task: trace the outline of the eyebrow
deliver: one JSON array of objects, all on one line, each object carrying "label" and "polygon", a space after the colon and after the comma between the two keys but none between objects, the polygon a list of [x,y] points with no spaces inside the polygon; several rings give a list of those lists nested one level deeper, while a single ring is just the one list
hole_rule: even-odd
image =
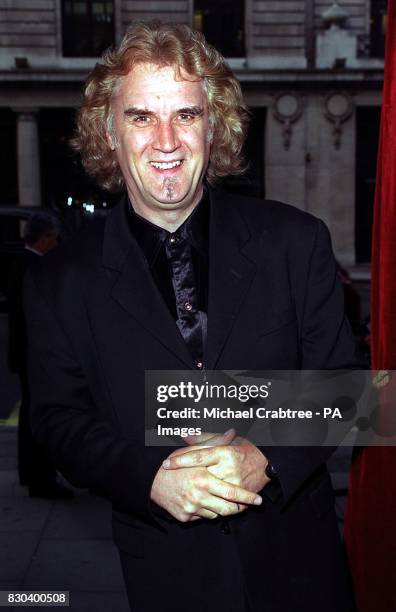
[{"label": "eyebrow", "polygon": [[[156,114],[152,111],[135,107],[130,107],[124,110],[124,116],[128,117],[141,116],[153,116]],[[194,116],[201,116],[204,111],[202,107],[198,106],[193,106],[189,107],[184,107],[176,110],[174,114],[188,114]]]},{"label": "eyebrow", "polygon": [[124,115],[128,117],[133,116],[151,116],[155,114],[151,111],[144,109],[140,109],[136,107],[130,107],[124,110]]},{"label": "eyebrow", "polygon": [[194,106],[190,107],[185,107],[177,110],[175,114],[189,114],[195,116],[199,116],[203,114],[203,108],[198,106]]}]

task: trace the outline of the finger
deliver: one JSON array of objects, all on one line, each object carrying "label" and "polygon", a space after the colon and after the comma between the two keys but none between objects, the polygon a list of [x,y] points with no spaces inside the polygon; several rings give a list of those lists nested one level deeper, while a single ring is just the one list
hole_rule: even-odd
[{"label": "finger", "polygon": [[236,436],[236,431],[232,428],[221,434],[217,434],[210,438],[204,442],[209,446],[226,446],[232,443]]},{"label": "finger", "polygon": [[230,444],[234,439],[236,435],[236,431],[232,428],[221,434],[216,434],[209,432],[205,432],[199,435],[195,436],[187,436],[182,439],[189,445],[195,445],[204,444],[208,446],[215,446],[226,445]]},{"label": "finger", "polygon": [[216,436],[217,435],[211,432],[203,432],[202,434],[198,435],[190,435],[183,437],[183,441],[189,445],[197,445],[202,443],[206,443],[208,441],[212,438]]},{"label": "finger", "polygon": [[[238,514],[241,510],[242,506],[235,503],[229,502],[225,500],[211,495],[201,501],[202,505],[202,510],[211,512],[217,515],[223,517]],[[199,510],[194,513],[198,514]]]},{"label": "finger", "polygon": [[213,502],[208,502],[209,509],[217,514],[217,516],[225,517],[235,515],[240,512],[238,505],[233,503],[227,502],[218,498],[212,497]]},{"label": "finger", "polygon": [[194,515],[192,516],[191,520],[197,520],[202,518],[206,518],[212,520],[218,518],[218,513],[212,511],[206,508],[202,508],[198,510],[197,509]]},{"label": "finger", "polygon": [[233,474],[227,469],[225,472],[224,466],[221,461],[215,465],[209,466],[206,468],[208,472],[217,478],[226,482],[232,484],[243,487],[241,476],[236,472]]},{"label": "finger", "polygon": [[238,512],[241,512],[247,509],[248,507],[248,506],[243,504],[237,503],[238,508]]},{"label": "finger", "polygon": [[162,465],[164,469],[176,469],[186,467],[196,467],[201,466],[206,467],[218,463],[219,459],[218,448],[205,447],[201,449],[196,449],[192,451],[170,457],[165,460]]},{"label": "finger", "polygon": [[208,491],[213,495],[220,498],[240,504],[255,505],[262,505],[262,497],[253,492],[248,491],[238,486],[223,481],[213,476],[211,477],[208,483]]},{"label": "finger", "polygon": [[248,506],[238,503],[232,503],[216,497],[210,497],[206,502],[202,502],[205,504],[205,508],[209,509],[215,513],[220,516],[228,516],[237,514],[247,509]]}]

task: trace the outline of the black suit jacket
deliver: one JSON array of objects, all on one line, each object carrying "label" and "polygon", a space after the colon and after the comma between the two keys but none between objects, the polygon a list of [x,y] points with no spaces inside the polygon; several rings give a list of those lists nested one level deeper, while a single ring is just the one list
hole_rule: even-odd
[{"label": "black suit jacket", "polygon": [[[263,505],[230,519],[226,530],[222,521],[199,521],[189,524],[178,523],[149,501],[151,483],[169,448],[144,448],[144,373],[146,369],[186,369],[195,367],[173,319],[155,285],[144,258],[129,230],[125,198],[108,216],[40,261],[26,281],[34,430],[39,440],[50,448],[60,469],[73,484],[95,489],[112,501],[114,535],[117,545],[133,559],[136,607],[139,612],[190,610],[194,612],[242,610],[240,583],[242,579],[252,611],[341,612],[351,609],[345,567],[333,507],[333,494],[324,464],[332,449],[268,447],[263,450],[278,468],[282,493],[275,502],[265,498]],[[346,368],[355,365],[355,343],[344,317],[342,290],[337,280],[328,231],[321,221],[292,207],[275,202],[250,199],[210,190],[211,204],[210,235],[210,268],[206,368],[238,370]]]}]

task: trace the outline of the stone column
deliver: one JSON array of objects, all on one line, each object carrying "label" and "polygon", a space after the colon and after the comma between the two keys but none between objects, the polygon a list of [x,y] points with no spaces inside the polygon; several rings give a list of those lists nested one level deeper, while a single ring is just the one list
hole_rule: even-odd
[{"label": "stone column", "polygon": [[356,157],[355,148],[355,112],[353,103],[343,92],[330,92],[334,104],[329,106],[337,112],[337,102],[341,113],[343,108],[342,104],[345,100],[345,110],[350,103],[350,115],[339,125],[338,144],[335,130],[336,124],[325,117],[325,96],[313,92],[308,98],[306,108],[307,136],[306,194],[307,210],[319,217],[328,225],[331,233],[334,251],[341,264],[348,267],[355,264],[355,161]]},{"label": "stone column", "polygon": [[17,122],[17,148],[19,205],[24,206],[41,206],[41,186],[38,133],[37,117],[38,109],[12,109],[18,113]]}]

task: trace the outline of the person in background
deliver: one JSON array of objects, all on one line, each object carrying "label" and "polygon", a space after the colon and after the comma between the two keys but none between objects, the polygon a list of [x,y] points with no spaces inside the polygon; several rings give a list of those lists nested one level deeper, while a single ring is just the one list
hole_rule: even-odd
[{"label": "person in background", "polygon": [[69,498],[73,496],[72,490],[65,487],[57,482],[57,473],[53,463],[47,451],[33,438],[30,423],[30,390],[27,372],[27,340],[25,316],[22,299],[22,288],[26,271],[38,259],[56,247],[60,239],[60,229],[58,220],[51,213],[40,211],[31,216],[26,224],[24,234],[24,249],[17,257],[11,272],[9,280],[8,298],[9,328],[8,363],[11,372],[17,373],[20,379],[21,395],[18,428],[18,469],[20,485],[28,487],[30,496],[45,498]]}]

